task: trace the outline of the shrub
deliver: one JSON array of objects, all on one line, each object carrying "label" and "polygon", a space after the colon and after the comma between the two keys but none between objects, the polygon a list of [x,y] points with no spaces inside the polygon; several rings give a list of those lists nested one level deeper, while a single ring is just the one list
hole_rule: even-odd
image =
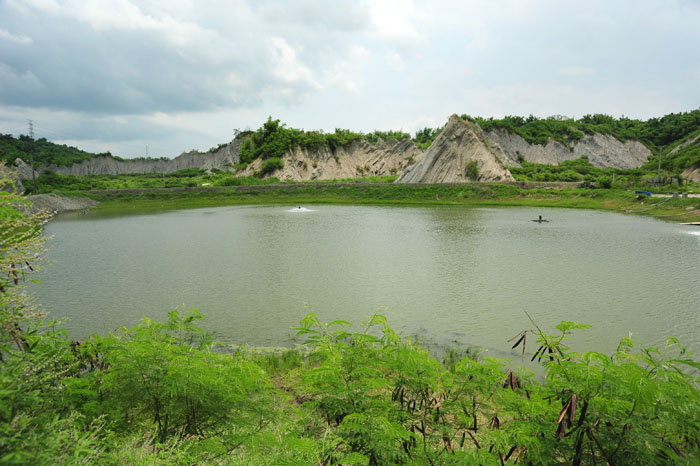
[{"label": "shrub", "polygon": [[465,174],[467,178],[474,181],[478,180],[479,176],[479,171],[478,164],[476,160],[471,160],[465,164]]},{"label": "shrub", "polygon": [[105,400],[112,418],[124,428],[146,422],[154,426],[156,439],[162,443],[172,436],[183,438],[193,435],[200,436],[211,430],[235,423],[238,427],[244,429],[255,422],[258,400],[263,399],[269,388],[262,369],[252,362],[213,352],[211,337],[193,324],[203,316],[192,308],[184,314],[175,310],[170,312],[168,322],[161,323],[146,319],[135,327],[96,341],[107,355],[108,369],[102,378],[101,388],[107,395]]},{"label": "shrub", "polygon": [[203,169],[197,168],[189,168],[187,169],[183,169],[168,173],[168,177],[195,177],[203,175],[207,172]]},{"label": "shrub", "polygon": [[281,159],[276,157],[272,157],[272,158],[265,160],[256,174],[257,177],[262,177],[272,173],[284,167],[284,163]]},{"label": "shrub", "polygon": [[608,189],[610,189],[612,185],[612,180],[610,177],[606,176],[601,176],[596,179],[596,183],[599,188]]}]

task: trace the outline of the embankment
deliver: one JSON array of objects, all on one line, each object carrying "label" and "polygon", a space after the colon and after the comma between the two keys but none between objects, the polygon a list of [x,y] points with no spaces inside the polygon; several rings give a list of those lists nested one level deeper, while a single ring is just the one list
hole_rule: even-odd
[{"label": "embankment", "polygon": [[33,196],[28,196],[28,200],[33,204],[35,210],[46,210],[57,213],[73,211],[79,211],[95,207],[99,204],[99,202],[89,197],[70,197],[53,194],[41,194]]},{"label": "embankment", "polygon": [[339,204],[428,206],[514,206],[580,208],[615,211],[656,217],[663,220],[685,222],[700,221],[700,202],[693,198],[675,198],[657,202],[653,199],[639,199],[634,193],[618,190],[592,189],[579,189],[568,183],[480,183],[408,184],[386,183],[288,183],[257,186],[155,189],[138,189],[114,191],[94,191],[82,193],[101,202],[95,210],[106,213],[138,213],[162,210],[252,204],[281,204],[292,205],[315,204]]}]

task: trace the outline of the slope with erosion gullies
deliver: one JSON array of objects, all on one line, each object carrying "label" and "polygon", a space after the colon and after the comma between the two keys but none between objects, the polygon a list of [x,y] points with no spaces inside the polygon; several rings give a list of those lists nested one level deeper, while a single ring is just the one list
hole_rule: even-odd
[{"label": "slope with erosion gullies", "polygon": [[482,133],[471,123],[454,114],[450,118],[446,126],[433,142],[419,161],[404,172],[396,182],[403,183],[455,183],[471,181],[514,181],[513,177],[503,163],[504,154],[500,147],[484,139]]},{"label": "slope with erosion gullies", "polygon": [[110,175],[133,174],[162,173],[169,173],[191,168],[206,169],[224,169],[238,163],[239,141],[235,140],[227,144],[219,146],[217,149],[202,153],[195,151],[186,152],[172,159],[146,159],[124,160],[117,159],[109,155],[103,155],[68,166],[61,166],[51,165],[43,167],[43,171],[49,170],[59,174],[76,175]]},{"label": "slope with erosion gullies", "polygon": [[682,171],[683,178],[700,183],[700,131],[696,134],[692,135],[672,149],[662,161],[663,167],[671,172]]},{"label": "slope with erosion gullies", "polygon": [[[286,152],[283,158],[284,166],[280,169],[270,174],[284,181],[323,180],[401,174],[409,165],[422,158],[424,152],[416,146],[409,137],[400,141],[390,139],[386,141],[380,140],[375,144],[371,144],[364,140],[356,140],[347,145],[332,150],[326,146],[319,149],[309,149],[297,147]],[[243,176],[251,176],[260,170],[264,161],[259,159],[254,161],[239,174]]]},{"label": "slope with erosion gullies", "polygon": [[[685,178],[697,179],[700,165],[700,109],[691,112],[672,114],[643,121],[599,115],[587,115],[577,120],[564,118],[506,117],[499,120],[461,116],[474,126],[477,136],[486,149],[477,143],[478,153],[470,154],[470,147],[460,148],[463,159],[477,159],[478,179],[508,179],[506,175],[491,171],[480,157],[490,152],[505,166],[519,166],[521,161],[555,165],[584,156],[596,167],[626,169],[656,166],[658,151],[662,152],[662,168],[668,172],[682,172]],[[280,139],[283,147],[276,147],[278,155],[262,150],[239,175],[259,174],[266,157],[280,157],[284,167],[265,175],[287,180],[300,180],[346,178],[373,175],[402,175],[407,168],[424,157],[424,149],[439,138],[446,128],[426,128],[416,133],[415,139],[397,137],[398,141],[388,138],[378,142],[367,135],[346,130],[341,131],[340,140],[322,141],[338,134],[314,132],[315,140],[303,131],[287,128],[277,120],[274,129],[288,132]],[[75,148],[57,144],[42,139],[32,140],[25,136],[0,135],[0,159],[19,166],[23,179],[31,178],[31,169],[16,160],[20,158],[28,162],[31,153],[40,173],[49,170],[62,174],[81,175],[109,175],[155,173],[169,173],[185,169],[230,170],[243,159],[242,137],[204,153],[193,151],[181,154],[173,159],[122,159],[106,154],[90,154]],[[447,169],[435,179],[461,180],[467,175]],[[303,136],[314,144],[299,143],[288,135]],[[266,135],[270,121],[256,132]],[[470,179],[475,177],[476,170],[472,170]]]},{"label": "slope with erosion gullies", "polygon": [[637,168],[644,164],[652,153],[646,146],[635,140],[620,141],[611,135],[598,133],[587,134],[581,139],[574,142],[569,146],[551,139],[545,144],[530,144],[524,138],[517,134],[501,128],[496,128],[483,133],[486,139],[500,146],[506,157],[505,163],[509,166],[520,166],[520,160],[542,164],[557,165],[563,161],[576,159],[587,156],[592,165],[601,168],[615,168],[628,169]]},{"label": "slope with erosion gullies", "polygon": [[646,169],[645,164],[656,163],[658,154],[663,153],[662,168],[669,171],[683,170],[700,166],[700,159],[694,153],[682,152],[695,141],[700,133],[700,109],[687,112],[671,113],[659,118],[644,120],[631,119],[624,116],[617,118],[603,114],[589,114],[577,119],[557,115],[545,118],[506,116],[501,119],[461,116],[466,119],[479,124],[488,139],[499,144],[506,154],[508,166],[517,166],[521,161],[555,165],[564,161],[586,157],[596,167],[605,168],[632,169],[642,167]]}]

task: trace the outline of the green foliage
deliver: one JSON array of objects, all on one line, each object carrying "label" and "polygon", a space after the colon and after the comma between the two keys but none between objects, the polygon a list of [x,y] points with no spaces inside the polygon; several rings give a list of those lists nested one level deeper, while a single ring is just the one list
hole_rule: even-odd
[{"label": "green foliage", "polygon": [[409,134],[398,131],[376,131],[366,134],[359,133],[344,129],[336,128],[334,132],[327,134],[321,131],[306,131],[288,127],[278,119],[274,120],[270,117],[256,132],[241,133],[237,136],[241,140],[240,147],[240,159],[242,163],[249,163],[256,159],[283,158],[286,153],[297,148],[308,150],[321,150],[326,149],[334,153],[338,148],[345,147],[357,140],[364,140],[374,145],[381,139],[385,141],[390,140],[402,140],[411,136]]},{"label": "green foliage", "polygon": [[9,165],[14,164],[15,159],[20,158],[28,164],[33,156],[35,166],[56,164],[58,166],[67,166],[102,155],[109,155],[109,153],[97,154],[89,153],[73,147],[53,143],[48,141],[44,138],[34,140],[27,136],[21,135],[18,139],[8,134],[0,134],[0,161],[4,162]]},{"label": "green foliage", "polygon": [[645,121],[630,119],[623,116],[618,119],[608,115],[600,114],[586,115],[576,120],[560,116],[554,116],[543,119],[531,115],[526,118],[518,116],[507,116],[501,119],[474,117],[462,115],[463,119],[478,123],[485,132],[494,129],[503,129],[518,134],[531,144],[546,144],[550,139],[568,146],[583,138],[584,134],[602,133],[609,134],[622,141],[633,139],[641,142],[654,151],[658,148],[669,146],[695,132],[700,128],[700,109],[689,112],[674,113],[658,118],[652,118]]},{"label": "green foliage", "polygon": [[327,134],[317,131],[306,132],[302,130],[287,127],[282,123],[269,117],[262,127],[254,132],[238,135],[241,140],[240,151],[240,159],[242,163],[249,163],[256,159],[281,158],[289,151],[298,148],[311,150],[330,149],[333,153],[337,148],[345,146],[358,139],[362,138],[361,134],[352,132],[348,130],[336,129],[334,133]]},{"label": "green foliage", "polygon": [[442,131],[443,127],[439,128],[430,128],[426,127],[415,132],[414,142],[418,148],[427,149]]},{"label": "green foliage", "polygon": [[189,310],[185,315],[175,310],[170,312],[168,322],[162,323],[144,319],[143,323],[131,329],[121,329],[119,333],[97,340],[96,344],[107,355],[106,360],[109,367],[102,376],[99,386],[100,391],[105,393],[104,402],[113,420],[121,427],[138,426],[142,423],[153,424],[155,438],[162,443],[171,437],[204,436],[234,424],[241,430],[256,428],[260,413],[260,401],[265,399],[269,386],[261,369],[252,362],[213,352],[210,336],[193,324],[202,317],[197,310]]},{"label": "green foliage", "polygon": [[598,187],[605,189],[610,189],[612,186],[612,179],[609,177],[605,176],[601,176],[596,179],[596,183]]},{"label": "green foliage", "polygon": [[561,119],[555,118],[541,119],[537,118],[532,115],[526,118],[518,116],[507,116],[502,119],[472,117],[462,114],[462,118],[479,124],[483,131],[489,131],[495,129],[502,129],[519,135],[529,143],[544,145],[551,140],[557,141],[567,146],[583,138],[584,134],[577,126],[576,121],[569,119]]},{"label": "green foliage", "polygon": [[646,121],[635,120],[624,117],[617,119],[607,115],[598,114],[585,116],[578,120],[583,130],[589,133],[598,132],[612,135],[621,140],[636,139],[651,148],[664,147],[684,138],[700,128],[700,109],[689,112],[672,113],[659,118],[652,118]]},{"label": "green foliage", "polygon": [[200,187],[207,184],[214,186],[234,186],[267,184],[275,180],[263,180],[252,177],[236,177],[233,172],[225,171],[209,174],[200,169],[185,169],[177,172],[162,174],[155,173],[145,174],[117,175],[95,175],[91,176],[59,175],[50,171],[37,177],[38,193],[76,191],[151,188]]},{"label": "green foliage", "polygon": [[564,161],[557,165],[540,164],[522,161],[520,167],[508,167],[516,180],[521,181],[564,182],[574,182],[583,181],[596,182],[596,186],[607,189],[613,187],[613,176],[615,180],[615,185],[620,188],[647,187],[646,179],[656,176],[656,172],[649,172],[645,168],[633,169],[616,169],[610,168],[604,169],[593,166],[585,155],[578,159]]},{"label": "green foliage", "polygon": [[206,170],[197,168],[189,168],[187,169],[183,169],[176,171],[168,173],[168,176],[173,177],[195,177],[204,175],[206,172]]},{"label": "green foliage", "polygon": [[260,168],[256,173],[256,177],[263,177],[274,172],[283,168],[284,166],[284,161],[277,157],[273,157],[268,159],[263,162]]},{"label": "green foliage", "polygon": [[313,313],[304,318],[298,334],[305,337],[320,363],[302,373],[303,396],[310,400],[305,404],[321,415],[328,429],[338,436],[336,446],[324,461],[340,461],[349,454],[369,464],[463,464],[476,459],[484,465],[518,461],[527,464],[596,464],[602,459],[609,464],[625,464],[630,457],[639,465],[700,460],[700,395],[695,377],[700,366],[671,338],[665,350],[647,349],[634,354],[630,339],[624,339],[613,356],[593,352],[577,354],[565,345],[574,331],[588,326],[565,321],[558,325],[559,335],[546,335],[538,329],[521,332],[514,347],[525,345],[527,333],[536,334],[539,346],[531,359],[543,362],[547,378],[539,384],[528,370],[504,370],[505,360],[466,357],[450,364],[451,370],[444,368],[423,349],[398,337],[379,314],[372,317],[361,333],[350,333],[348,321],[321,323]]},{"label": "green foliage", "polygon": [[256,158],[255,149],[255,144],[252,137],[248,136],[249,137],[243,137],[240,144],[239,151],[239,158],[241,162],[239,165],[239,170],[244,168],[246,166]]},{"label": "green foliage", "polygon": [[[16,266],[34,259],[42,221],[13,207],[23,199],[0,191],[0,222],[8,243],[1,243],[0,268],[10,273],[0,290],[0,464],[279,464],[453,465],[462,464],[697,464],[700,460],[700,363],[672,337],[660,348],[635,349],[633,340],[624,337],[613,354],[572,351],[567,344],[575,332],[589,327],[565,320],[556,326],[557,334],[546,334],[538,327],[517,333],[513,347],[525,353],[528,334],[537,338],[532,360],[543,365],[545,379],[537,379],[529,369],[513,369],[509,361],[453,351],[442,365],[412,340],[399,337],[381,314],[372,315],[356,333],[348,321],[321,322],[315,314],[307,314],[296,329],[303,345],[286,353],[260,357],[241,348],[236,352],[216,351],[211,336],[196,325],[203,317],[196,310],[171,312],[163,323],[145,319],[138,326],[84,342],[71,341],[65,331],[37,320],[21,300],[21,276]],[[429,187],[424,194],[433,196],[438,188]]]},{"label": "green foliage", "polygon": [[479,177],[479,169],[478,164],[476,160],[471,160],[466,163],[465,168],[465,176],[469,179],[473,181],[477,181]]},{"label": "green foliage", "polygon": [[[53,323],[43,324],[41,311],[32,305],[23,289],[23,282],[36,268],[39,255],[43,249],[42,227],[49,217],[43,213],[28,214],[26,210],[27,202],[19,196],[5,191],[0,191],[0,464],[73,464],[90,462],[100,456],[97,436],[103,427],[100,420],[89,421],[78,411],[80,407],[66,391],[71,378],[80,374],[81,368],[77,363],[64,331],[55,329]],[[0,187],[8,181],[0,178]]]},{"label": "green foliage", "polygon": [[[250,176],[245,177],[241,176],[234,176],[230,174],[226,176],[222,176],[215,178],[212,182],[212,186],[243,186],[258,185],[263,181],[258,178]],[[273,179],[268,181],[274,181]]]},{"label": "green foliage", "polygon": [[381,131],[375,130],[374,132],[368,133],[363,136],[364,139],[371,144],[375,144],[379,142],[380,139],[386,142],[386,141],[393,140],[400,141],[410,137],[410,134],[399,131]]},{"label": "green foliage", "polygon": [[[666,171],[674,174],[674,177],[677,172],[684,170],[688,168],[700,167],[700,131],[691,134],[691,138],[697,138],[691,143],[685,145],[673,153],[668,152],[662,155],[661,159],[661,168]],[[648,162],[643,167],[650,171],[656,171],[658,167],[658,154],[653,155],[655,156],[650,157]]]}]

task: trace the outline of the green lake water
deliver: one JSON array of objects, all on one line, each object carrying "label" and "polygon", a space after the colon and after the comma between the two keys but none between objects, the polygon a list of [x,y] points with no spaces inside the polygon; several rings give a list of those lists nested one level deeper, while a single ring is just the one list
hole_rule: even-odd
[{"label": "green lake water", "polygon": [[[58,217],[46,226],[50,238],[39,285],[30,287],[50,316],[62,318],[73,339],[136,324],[143,316],[164,320],[169,309],[196,307],[208,317],[203,326],[225,342],[269,346],[293,344],[291,328],[311,309],[326,321],[343,318],[357,324],[380,308],[397,332],[441,345],[473,345],[489,348],[496,354],[509,354],[508,339],[523,329],[533,328],[526,312],[545,330],[564,319],[593,325],[573,339],[576,350],[613,351],[620,338],[629,334],[644,344],[658,344],[672,334],[697,354],[700,350],[700,229],[614,213],[580,210],[513,208],[419,208],[322,205],[295,212],[290,206],[241,206],[172,211],[157,214],[108,217],[94,215]],[[548,223],[531,222],[542,214]]]}]

